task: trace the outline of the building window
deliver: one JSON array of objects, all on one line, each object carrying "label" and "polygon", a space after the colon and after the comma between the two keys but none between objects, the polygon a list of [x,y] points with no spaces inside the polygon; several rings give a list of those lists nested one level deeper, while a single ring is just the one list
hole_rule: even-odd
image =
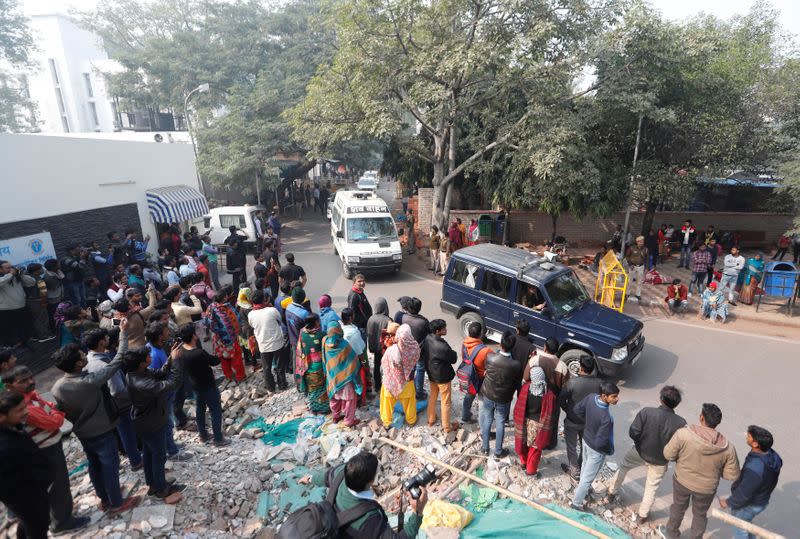
[{"label": "building window", "polygon": [[49,66],[54,85],[57,102],[64,132],[70,132],[69,122],[59,78],[55,60],[51,58],[52,59],[48,59]]},{"label": "building window", "polygon": [[52,78],[53,78],[53,82],[56,86],[60,85],[60,83],[56,66],[55,60],[51,58],[51,59],[48,60]]},{"label": "building window", "polygon": [[93,98],[93,90],[90,75],[89,73],[83,73],[83,78],[86,91],[89,98]]},{"label": "building window", "polygon": [[99,120],[96,105],[94,102],[89,102],[89,108],[91,116],[91,118],[95,127],[99,126]]}]

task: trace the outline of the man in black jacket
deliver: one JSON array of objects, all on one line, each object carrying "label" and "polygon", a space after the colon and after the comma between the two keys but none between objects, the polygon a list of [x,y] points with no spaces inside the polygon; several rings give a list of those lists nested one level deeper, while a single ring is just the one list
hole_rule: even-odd
[{"label": "man in black jacket", "polygon": [[600,380],[593,374],[594,368],[594,360],[589,355],[580,357],[580,368],[578,377],[571,377],[563,387],[558,398],[560,408],[566,413],[564,424],[564,434],[567,451],[568,463],[562,463],[560,468],[575,481],[579,479],[582,457],[583,432],[585,424],[585,420],[574,413],[573,409],[576,404],[583,400],[587,395],[600,392]]},{"label": "man in black jacket", "polygon": [[447,333],[446,321],[440,319],[433,319],[429,325],[430,333],[424,341],[421,354],[426,365],[426,369],[430,382],[430,395],[427,408],[428,412],[428,426],[434,426],[436,419],[436,399],[441,394],[441,416],[443,428],[445,433],[458,429],[459,423],[450,423],[451,405],[451,383],[455,376],[453,366],[457,361],[458,355],[443,338]]},{"label": "man in black jacket", "polygon": [[[429,320],[420,314],[422,303],[420,299],[415,297],[407,297],[405,296],[398,299],[403,310],[395,314],[394,321],[399,324],[408,324],[415,340],[421,347],[429,331]],[[414,380],[417,401],[423,400],[427,399],[427,394],[424,389],[425,373],[425,365],[421,356],[417,364]]]},{"label": "man in black jacket", "polygon": [[182,371],[173,367],[171,358],[161,369],[154,371],[148,369],[151,359],[149,350],[143,346],[125,352],[124,363],[128,372],[127,377],[128,388],[132,403],[132,415],[135,429],[142,443],[145,478],[148,486],[148,495],[163,499],[184,489],[184,485],[167,483],[165,474],[168,416],[169,412],[167,394],[175,390],[182,379]]},{"label": "man in black jacket", "polygon": [[510,331],[506,331],[501,338],[501,349],[496,353],[489,353],[485,363],[486,374],[480,389],[481,402],[479,416],[479,421],[482,439],[482,451],[484,455],[489,455],[490,433],[493,420],[496,424],[496,435],[494,457],[500,458],[508,454],[508,450],[503,448],[505,421],[515,391],[520,387],[523,369],[523,365],[513,359],[511,353],[516,342],[516,336]]},{"label": "man in black jacket", "polygon": [[363,337],[366,343],[366,336],[365,334],[367,322],[373,311],[368,299],[364,293],[365,281],[364,275],[359,273],[354,276],[352,289],[348,292],[347,303],[348,307],[353,310],[354,317],[353,321],[354,325],[360,329]]},{"label": "man in black jacket", "polygon": [[246,281],[246,251],[239,235],[235,234],[226,239],[226,243],[229,241],[226,252],[226,262],[227,272],[232,276],[232,285],[234,292],[238,294],[239,287],[240,283]]},{"label": "man in black jacket", "polygon": [[379,297],[376,301],[374,312],[369,318],[367,322],[366,329],[367,336],[366,341],[368,351],[373,354],[373,368],[374,384],[373,389],[376,394],[380,394],[380,389],[382,384],[381,369],[382,352],[381,339],[382,331],[386,329],[391,320],[388,314],[388,305],[385,298]]},{"label": "man in black jacket", "polygon": [[50,521],[48,494],[48,488],[52,481],[49,463],[41,451],[22,427],[26,420],[28,412],[23,396],[16,392],[7,389],[0,391],[0,473],[2,477],[0,481],[0,499],[19,519],[17,537],[28,539],[47,539]]},{"label": "man in black jacket", "polygon": [[619,464],[619,468],[612,479],[608,492],[608,501],[614,501],[627,473],[632,469],[643,465],[647,467],[647,473],[643,497],[638,512],[638,524],[642,525],[647,519],[655,498],[656,491],[667,471],[668,463],[663,454],[664,448],[676,431],[686,425],[686,420],[673,411],[681,401],[681,393],[675,386],[663,386],[660,392],[660,407],[645,407],[639,411],[629,428],[629,435],[634,444]]}]

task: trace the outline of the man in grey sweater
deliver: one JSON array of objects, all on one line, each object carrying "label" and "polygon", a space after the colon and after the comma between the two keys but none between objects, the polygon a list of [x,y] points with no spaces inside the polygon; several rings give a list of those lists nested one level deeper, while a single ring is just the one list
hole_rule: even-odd
[{"label": "man in grey sweater", "polygon": [[[82,445],[87,458],[90,478],[100,502],[100,509],[115,516],[138,505],[140,499],[137,495],[122,499],[119,481],[119,456],[113,431],[117,424],[116,409],[109,396],[102,394],[106,384],[118,371],[123,363],[120,352],[108,365],[92,373],[83,371],[88,362],[86,356],[76,344],[70,344],[54,352],[53,359],[55,366],[66,373],[53,386],[52,393],[59,407],[73,425],[73,431]],[[127,342],[127,320],[123,320],[120,327],[123,336],[120,341]]]}]

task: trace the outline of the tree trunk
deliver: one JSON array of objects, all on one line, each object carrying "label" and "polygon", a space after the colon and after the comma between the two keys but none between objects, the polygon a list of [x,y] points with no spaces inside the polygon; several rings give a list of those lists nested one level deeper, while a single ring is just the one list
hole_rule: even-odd
[{"label": "tree trunk", "polygon": [[555,243],[555,239],[557,232],[557,223],[559,216],[558,214],[551,213],[550,216],[551,216],[552,224],[552,232],[551,241]]},{"label": "tree trunk", "polygon": [[641,235],[647,237],[649,231],[652,227],[654,219],[656,208],[656,204],[650,201],[646,201],[646,210],[643,218]]}]

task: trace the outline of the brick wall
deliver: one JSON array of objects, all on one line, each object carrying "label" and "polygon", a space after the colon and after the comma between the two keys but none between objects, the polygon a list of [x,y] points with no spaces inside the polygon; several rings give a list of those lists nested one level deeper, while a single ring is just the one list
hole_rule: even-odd
[{"label": "brick wall", "polygon": [[[764,232],[764,241],[768,244],[774,243],[781,234],[790,228],[794,216],[777,214],[720,212],[657,212],[654,219],[654,227],[658,227],[663,223],[672,224],[679,228],[684,219],[690,218],[698,229],[704,229],[709,225],[714,225],[717,230],[729,230]],[[606,219],[587,218],[579,222],[569,215],[562,215],[558,220],[556,233],[565,237],[572,245],[581,245],[602,243],[610,238],[618,224],[624,224],[624,212],[619,212]],[[524,242],[541,243],[550,238],[552,231],[552,221],[547,214],[529,211],[512,211],[509,218],[510,224],[509,237],[512,242]],[[644,212],[632,212],[630,218],[630,228],[634,234],[640,231]]]},{"label": "brick wall", "polygon": [[66,255],[66,247],[70,244],[86,244],[94,240],[99,241],[101,246],[106,246],[108,241],[106,235],[109,231],[116,231],[122,236],[124,228],[132,228],[140,235],[142,231],[136,203],[114,206],[35,219],[0,224],[0,238],[4,239],[38,233],[47,230],[52,236],[57,256],[60,258]]}]

